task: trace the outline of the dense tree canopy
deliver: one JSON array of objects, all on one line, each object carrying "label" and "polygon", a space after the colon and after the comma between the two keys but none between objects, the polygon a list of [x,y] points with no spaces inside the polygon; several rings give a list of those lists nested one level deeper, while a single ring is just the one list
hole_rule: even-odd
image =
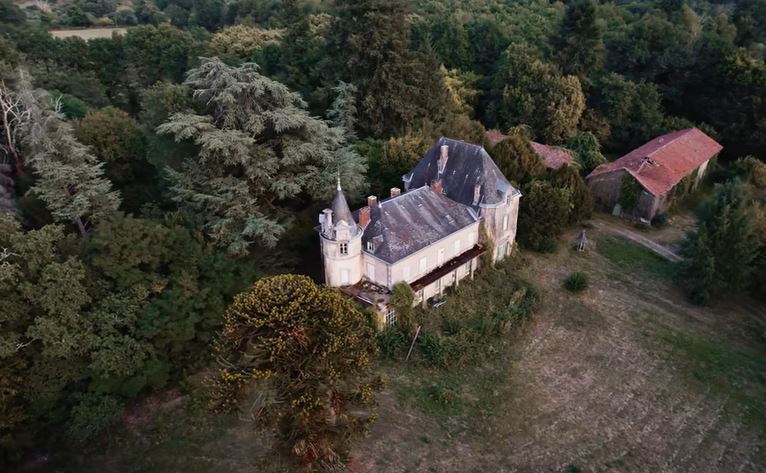
[{"label": "dense tree canopy", "polygon": [[[12,0],[0,0],[0,212],[0,237],[0,470],[35,446],[38,452],[99,436],[120,420],[121,409],[136,398],[171,385],[209,363],[209,343],[233,297],[262,274],[283,270],[316,274],[316,213],[330,201],[339,176],[353,208],[365,191],[384,196],[440,136],[485,143],[485,128],[517,132],[489,151],[505,174],[522,189],[518,242],[529,249],[550,250],[565,227],[588,217],[591,198],[581,176],[662,133],[696,125],[724,145],[714,177],[740,178],[743,185],[726,184],[701,214],[699,229],[689,237],[684,281],[697,301],[742,291],[766,295],[766,218],[761,196],[766,180],[766,8],[762,0],[742,0],[728,4],[710,0],[593,1],[501,0],[134,0],[77,0],[20,6]],[[577,165],[546,172],[528,139],[571,150]],[[49,29],[125,25],[128,31],[101,38],[53,37]],[[359,334],[367,333],[358,313],[346,306],[333,306]],[[296,290],[335,304],[336,298],[306,282],[294,280]],[[334,439],[331,448],[320,448],[325,458],[342,457],[345,447]],[[306,317],[300,319],[323,340],[330,336]],[[55,451],[80,451],[82,443]],[[634,178],[625,184],[639,191]]]}]

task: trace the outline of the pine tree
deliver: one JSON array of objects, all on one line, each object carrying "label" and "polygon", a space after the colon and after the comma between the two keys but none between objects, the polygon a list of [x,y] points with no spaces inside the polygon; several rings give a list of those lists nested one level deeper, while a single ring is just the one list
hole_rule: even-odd
[{"label": "pine tree", "polygon": [[713,201],[703,207],[698,218],[698,228],[688,235],[683,252],[687,259],[682,268],[682,273],[693,300],[700,303],[708,303],[715,297],[724,293],[740,293],[748,289],[759,247],[752,216],[748,210],[742,184],[737,178],[727,182],[717,190]]},{"label": "pine tree", "polygon": [[352,82],[357,88],[357,104],[359,112],[359,129],[363,134],[381,138],[385,138],[402,131],[413,124],[416,117],[423,116],[423,101],[429,97],[421,91],[429,80],[438,79],[437,71],[426,70],[408,47],[408,37],[410,26],[410,9],[408,0],[338,0],[336,4],[337,14],[331,35],[329,56],[337,59],[330,69],[341,71],[340,78],[347,82]]},{"label": "pine tree", "polygon": [[596,15],[597,4],[595,0],[578,0],[568,3],[564,17],[556,34],[552,39],[553,48],[556,53],[556,58],[564,73],[578,76],[581,82],[586,83],[587,78],[603,66],[605,48],[602,39],[602,29],[598,23]]},{"label": "pine tree", "polygon": [[200,67],[190,70],[185,83],[192,89],[196,106],[200,113],[176,113],[157,129],[159,133],[174,135],[177,141],[193,142],[199,147],[198,155],[186,161],[182,170],[168,169],[176,200],[201,216],[211,237],[235,255],[247,254],[249,245],[256,241],[269,246],[275,245],[284,228],[285,212],[279,209],[279,201],[298,196],[304,189],[317,198],[326,199],[331,196],[338,173],[349,192],[353,193],[363,188],[365,167],[358,154],[346,146],[345,129],[331,127],[323,121],[310,117],[302,99],[283,85],[260,74],[257,65],[249,63],[236,67],[229,66],[217,59],[205,59]]}]

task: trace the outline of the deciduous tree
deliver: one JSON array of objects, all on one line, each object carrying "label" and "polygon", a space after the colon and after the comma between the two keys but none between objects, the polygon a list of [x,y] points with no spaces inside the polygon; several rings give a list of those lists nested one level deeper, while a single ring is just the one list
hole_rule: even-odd
[{"label": "deciduous tree", "polygon": [[500,70],[497,79],[501,90],[499,115],[503,124],[507,127],[523,124],[531,126],[537,136],[549,143],[560,142],[574,135],[577,129],[577,125],[585,108],[585,100],[579,80],[575,76],[562,75],[555,65],[547,63],[528,47],[520,45],[512,45],[506,52],[505,61]]}]

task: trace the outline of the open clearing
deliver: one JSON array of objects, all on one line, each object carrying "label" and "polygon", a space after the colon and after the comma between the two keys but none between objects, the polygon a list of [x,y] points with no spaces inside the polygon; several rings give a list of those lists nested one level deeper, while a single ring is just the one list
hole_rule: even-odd
[{"label": "open clearing", "polygon": [[[673,267],[649,251],[611,234],[590,231],[591,249],[582,255],[564,247],[552,255],[527,255],[523,273],[540,287],[544,303],[531,322],[497,343],[496,354],[481,365],[454,372],[392,363],[384,365],[388,385],[381,397],[380,417],[368,438],[356,445],[350,469],[356,472],[744,472],[766,472],[763,437],[766,432],[766,344],[763,327],[755,321],[765,316],[755,303],[727,304],[708,309],[690,305],[672,284]],[[149,423],[111,440],[111,447],[96,455],[84,452],[71,471],[202,472],[288,471],[287,467],[267,454],[266,436],[241,419],[208,417],[191,399],[187,409],[170,409]],[[587,272],[591,287],[577,296],[562,289],[562,281],[573,271]]]},{"label": "open clearing", "polygon": [[97,38],[112,38],[113,34],[117,34],[119,36],[123,35],[127,32],[127,28],[119,27],[110,27],[108,28],[97,28],[75,29],[69,29],[51,30],[49,31],[52,36],[57,38],[78,37],[87,40]]}]

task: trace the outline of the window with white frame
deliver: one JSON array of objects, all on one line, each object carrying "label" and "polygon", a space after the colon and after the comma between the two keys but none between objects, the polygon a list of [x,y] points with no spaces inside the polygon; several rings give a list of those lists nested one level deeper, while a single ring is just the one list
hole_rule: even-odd
[{"label": "window with white frame", "polygon": [[469,246],[472,247],[476,244],[476,233],[470,233],[469,236]]},{"label": "window with white frame", "polygon": [[437,266],[441,266],[444,262],[445,254],[445,250],[444,248],[440,248],[438,251],[437,264]]},{"label": "window with white frame", "polygon": [[508,228],[508,225],[509,219],[508,215],[505,215],[503,218],[503,229],[505,232]]},{"label": "window with white frame", "polygon": [[374,282],[376,281],[375,276],[375,265],[372,263],[367,263],[367,276],[370,281]]},{"label": "window with white frame", "polygon": [[372,252],[374,248],[373,245],[374,244],[370,241],[369,240],[366,244],[366,250]]},{"label": "window with white frame", "polygon": [[339,250],[341,255],[347,255],[348,253],[348,243],[340,243],[339,246]]},{"label": "window with white frame", "polygon": [[422,257],[419,262],[419,274],[422,274],[426,272],[427,268],[427,261],[426,257]]},{"label": "window with white frame", "polygon": [[408,282],[411,276],[410,271],[410,266],[408,265],[403,268],[403,279]]},{"label": "window with white frame", "polygon": [[350,281],[350,273],[349,269],[341,269],[340,273],[341,283],[343,285],[348,285]]},{"label": "window with white frame", "polygon": [[389,305],[388,304],[385,316],[385,325],[387,326],[391,326],[395,324],[396,322],[396,312],[393,306]]},{"label": "window with white frame", "polygon": [[454,241],[454,255],[456,256],[460,254],[461,246],[461,240],[459,239]]}]

